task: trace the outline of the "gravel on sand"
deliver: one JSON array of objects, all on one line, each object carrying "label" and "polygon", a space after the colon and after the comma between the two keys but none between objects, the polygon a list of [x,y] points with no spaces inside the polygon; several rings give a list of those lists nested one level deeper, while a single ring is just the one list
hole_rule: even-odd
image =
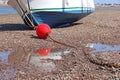
[{"label": "gravel on sand", "polygon": [[[67,27],[59,28],[53,28],[50,36],[57,40],[58,40],[64,43],[69,44],[78,48],[76,51],[76,49],[72,49],[72,54],[64,55],[63,56],[64,60],[48,60],[44,61],[44,60],[38,62],[46,62],[42,64],[49,63],[45,66],[34,66],[34,64],[27,64],[27,60],[26,59],[30,52],[37,52],[35,51],[41,48],[50,48],[54,50],[58,50],[71,49],[71,48],[52,42],[50,39],[42,40],[44,39],[39,39],[37,38],[35,30],[32,30],[24,24],[22,20],[19,15],[11,15],[13,14],[5,15],[0,15],[0,52],[9,51],[13,50],[13,52],[9,57],[9,63],[12,63],[10,64],[6,64],[1,61],[0,62],[0,68],[1,72],[0,75],[0,79],[2,74],[7,72],[9,67],[10,68],[14,68],[15,75],[12,80],[20,79],[18,80],[70,80],[119,80],[120,78],[120,51],[114,52],[115,51],[110,52],[106,52],[96,53],[97,54],[91,53],[92,49],[81,46],[90,43],[98,43],[112,45],[120,45],[120,11],[114,10],[98,10],[86,17],[81,20],[78,21],[74,24]],[[8,79],[9,78],[8,74],[4,79]],[[48,69],[43,68],[46,67],[46,66],[50,68]]]}]

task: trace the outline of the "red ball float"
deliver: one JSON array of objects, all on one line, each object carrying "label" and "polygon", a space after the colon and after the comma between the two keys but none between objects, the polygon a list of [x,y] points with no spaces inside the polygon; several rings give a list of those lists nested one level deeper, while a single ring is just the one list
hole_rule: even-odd
[{"label": "red ball float", "polygon": [[41,24],[37,26],[36,31],[37,36],[42,39],[46,39],[51,32],[51,29],[49,25],[47,24]]}]

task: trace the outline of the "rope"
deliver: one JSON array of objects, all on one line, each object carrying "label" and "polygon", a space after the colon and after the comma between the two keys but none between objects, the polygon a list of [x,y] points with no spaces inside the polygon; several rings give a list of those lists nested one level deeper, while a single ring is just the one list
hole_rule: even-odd
[{"label": "rope", "polygon": [[72,48],[77,49],[77,47],[67,44],[61,42],[52,38],[51,36],[47,34],[48,38],[54,42],[68,47]]},{"label": "rope", "polygon": [[[26,13],[28,12],[24,11],[24,10],[20,4],[20,2],[21,1],[17,0],[16,1],[19,7],[22,11],[24,14],[22,16],[23,20],[25,20],[29,26],[32,26],[30,27],[35,28],[35,26],[32,21],[31,21]],[[30,11],[29,12],[30,14]],[[28,21],[29,21],[29,22],[28,23]]]}]

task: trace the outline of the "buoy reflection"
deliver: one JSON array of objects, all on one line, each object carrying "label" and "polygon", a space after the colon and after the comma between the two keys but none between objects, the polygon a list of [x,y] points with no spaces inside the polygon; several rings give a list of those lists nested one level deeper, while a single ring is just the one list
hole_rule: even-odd
[{"label": "buoy reflection", "polygon": [[40,49],[36,52],[41,56],[48,56],[51,51],[51,49],[49,48],[42,48],[44,49]]},{"label": "buoy reflection", "polygon": [[55,64],[52,60],[61,60],[62,59],[62,55],[65,55],[71,53],[71,51],[69,50],[63,50],[57,51],[53,51],[53,49],[49,48],[41,48],[43,49],[39,49],[38,48],[37,53],[31,53],[28,57],[28,59],[27,59],[30,65],[34,65],[36,69],[37,69],[44,72],[50,72],[56,69],[56,65]]},{"label": "buoy reflection", "polygon": [[42,48],[44,49],[40,49],[36,52],[39,54],[39,59],[49,59],[58,60],[62,59],[62,55],[65,55],[70,53],[72,51],[68,50],[63,50],[54,52],[50,49],[52,48]]}]

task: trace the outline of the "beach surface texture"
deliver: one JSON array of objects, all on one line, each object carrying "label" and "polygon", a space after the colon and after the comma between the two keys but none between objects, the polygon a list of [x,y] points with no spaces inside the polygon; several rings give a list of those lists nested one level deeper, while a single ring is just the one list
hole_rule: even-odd
[{"label": "beach surface texture", "polygon": [[[59,41],[76,47],[78,49],[76,49],[59,44],[55,43],[48,38],[49,39],[39,39],[36,34],[35,30],[31,30],[28,26],[25,25],[22,20],[18,14],[12,14],[0,15],[0,53],[5,52],[9,53],[10,50],[12,54],[9,54],[8,58],[2,59],[0,59],[0,79],[7,80],[5,79],[20,80],[119,80],[120,78],[120,49],[116,51],[111,51],[95,52],[97,53],[91,52],[95,49],[88,47],[88,44],[95,43],[112,46],[117,45],[119,49],[120,44],[120,11],[118,10],[96,10],[95,12],[71,25],[64,27],[56,28],[52,28],[52,33],[49,35],[53,38]],[[61,60],[41,59],[42,57],[39,58],[37,51],[40,49],[44,49],[44,48],[48,50],[49,49],[54,52],[65,50],[71,50],[71,54],[63,55]]]}]

